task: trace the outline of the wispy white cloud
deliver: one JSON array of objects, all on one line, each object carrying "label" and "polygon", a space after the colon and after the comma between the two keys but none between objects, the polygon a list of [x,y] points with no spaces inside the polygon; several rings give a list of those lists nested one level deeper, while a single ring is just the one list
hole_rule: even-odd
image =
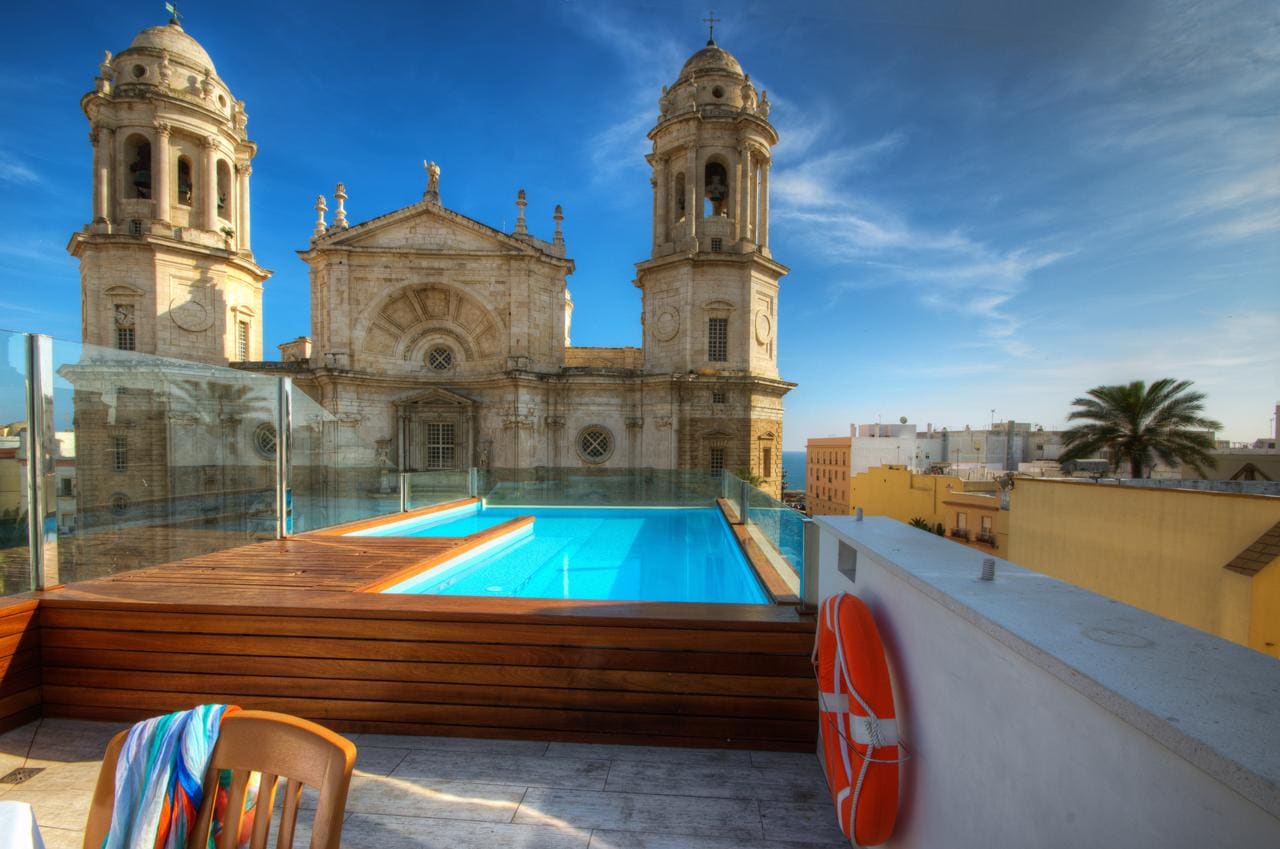
[{"label": "wispy white cloud", "polygon": [[633,20],[624,9],[604,7],[588,15],[574,15],[570,19],[588,38],[613,52],[618,60],[616,66],[626,79],[625,87],[614,102],[613,114],[605,116],[608,123],[588,137],[587,152],[594,166],[593,174],[597,180],[611,180],[623,171],[631,169],[639,171],[646,168],[644,157],[649,148],[647,132],[657,120],[657,103],[663,85],[673,81],[686,56],[687,50],[671,38],[660,34],[649,24]]},{"label": "wispy white cloud", "polygon": [[[918,301],[927,308],[979,319],[981,336],[1010,355],[1025,356],[1031,347],[1016,337],[1022,323],[1006,307],[1023,289],[1029,276],[1069,255],[1068,251],[1023,246],[1001,248],[974,238],[957,229],[937,230],[912,224],[908,215],[862,197],[851,188],[855,174],[882,166],[907,143],[908,134],[898,129],[875,139],[817,153],[779,170],[771,182],[772,214],[778,225],[828,262],[861,265],[893,280],[915,284]],[[859,288],[861,284],[845,282],[835,288]]]},{"label": "wispy white cloud", "polygon": [[42,182],[39,174],[9,151],[0,150],[0,183],[19,184],[32,184]]}]

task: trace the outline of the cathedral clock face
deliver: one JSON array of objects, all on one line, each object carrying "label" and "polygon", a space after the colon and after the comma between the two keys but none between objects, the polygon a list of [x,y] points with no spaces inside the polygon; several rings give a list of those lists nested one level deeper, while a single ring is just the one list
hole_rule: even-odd
[{"label": "cathedral clock face", "polygon": [[757,313],[755,323],[755,332],[757,340],[760,344],[766,344],[772,339],[773,331],[773,322],[768,313],[761,311]]},{"label": "cathedral clock face", "polygon": [[676,308],[672,306],[661,307],[658,312],[653,324],[653,336],[660,341],[669,341],[675,337],[679,330],[679,314]]}]

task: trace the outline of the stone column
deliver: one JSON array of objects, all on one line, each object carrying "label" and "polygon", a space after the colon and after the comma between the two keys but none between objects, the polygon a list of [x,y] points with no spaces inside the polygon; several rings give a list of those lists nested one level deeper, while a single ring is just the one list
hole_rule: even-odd
[{"label": "stone column", "polygon": [[154,143],[152,149],[152,169],[154,217],[157,221],[167,223],[170,219],[170,140],[171,128],[169,124],[162,122],[155,123]]},{"label": "stone column", "polygon": [[668,201],[670,190],[670,182],[666,157],[660,157],[657,161],[655,170],[657,183],[656,192],[656,202],[657,206],[655,214],[656,224],[655,249],[668,241],[669,224]]},{"label": "stone column", "polygon": [[110,128],[100,127],[91,136],[91,141],[94,145],[94,180],[93,219],[94,223],[106,223],[110,215],[110,200],[111,164],[113,157],[114,131]]},{"label": "stone column", "polygon": [[689,237],[696,240],[698,235],[697,221],[702,216],[698,204],[698,196],[699,176],[697,172],[697,153],[696,148],[690,147],[687,153],[686,178],[686,215]]},{"label": "stone column", "polygon": [[748,195],[747,228],[746,237],[754,242],[758,216],[758,194],[757,173],[759,165],[753,152],[749,148],[748,153],[749,160],[748,175]]},{"label": "stone column", "polygon": [[749,147],[744,145],[739,148],[739,155],[735,178],[736,202],[738,210],[736,217],[735,230],[735,235],[738,240],[749,238],[749,215],[748,211],[749,187],[749,174],[751,159]]},{"label": "stone column", "polygon": [[238,186],[237,191],[237,219],[235,225],[239,251],[251,251],[250,240],[250,179],[252,168],[250,162],[244,162],[237,167]]},{"label": "stone column", "polygon": [[200,207],[201,211],[201,226],[208,230],[217,230],[217,171],[216,138],[211,136],[204,139],[202,148],[204,160],[202,164],[203,184]]},{"label": "stone column", "polygon": [[761,164],[761,179],[759,209],[758,242],[761,248],[767,251],[768,247],[769,192],[769,174],[771,163],[767,158]]}]

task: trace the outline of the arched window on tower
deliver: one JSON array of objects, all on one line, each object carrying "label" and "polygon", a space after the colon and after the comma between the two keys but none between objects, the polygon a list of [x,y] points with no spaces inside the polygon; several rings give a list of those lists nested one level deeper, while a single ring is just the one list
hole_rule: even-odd
[{"label": "arched window on tower", "polygon": [[704,217],[727,216],[729,207],[729,190],[727,170],[722,162],[715,160],[707,161],[704,171],[705,201]]},{"label": "arched window on tower", "polygon": [[686,181],[684,172],[676,173],[674,184],[674,202],[672,205],[674,220],[679,221],[684,219],[686,211]]},{"label": "arched window on tower", "polygon": [[231,176],[230,168],[227,162],[220,159],[217,164],[216,180],[217,202],[217,213],[220,218],[229,219],[230,215],[229,211]]},{"label": "arched window on tower", "polygon": [[190,157],[180,156],[177,162],[177,203],[186,206],[191,206],[193,197],[192,165]]},{"label": "arched window on tower", "polygon": [[130,198],[150,199],[152,195],[151,152],[150,142],[144,136],[132,135],[126,141],[125,160],[128,164],[127,184],[125,195]]}]

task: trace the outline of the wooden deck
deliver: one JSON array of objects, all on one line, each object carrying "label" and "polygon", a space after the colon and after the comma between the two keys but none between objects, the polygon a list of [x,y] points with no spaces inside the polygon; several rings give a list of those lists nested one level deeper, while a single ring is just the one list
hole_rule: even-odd
[{"label": "wooden deck", "polygon": [[363,593],[476,545],[477,539],[343,537],[310,534],[211,554],[40,593],[6,618],[24,646],[40,645],[0,680],[0,693],[15,692],[14,709],[54,716],[125,721],[215,700],[293,713],[345,731],[812,751],[815,734],[815,687],[809,661],[814,625],[790,607],[774,605],[632,603]]}]

